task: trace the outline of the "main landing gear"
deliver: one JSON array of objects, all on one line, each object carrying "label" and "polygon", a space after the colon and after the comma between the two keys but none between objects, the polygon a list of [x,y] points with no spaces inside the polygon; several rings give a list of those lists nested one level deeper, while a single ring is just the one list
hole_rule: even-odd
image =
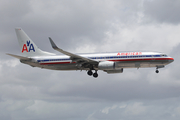
[{"label": "main landing gear", "polygon": [[92,76],[96,78],[98,77],[98,74],[96,70],[94,74],[92,71],[93,70],[90,70],[86,73],[90,76],[94,75]]},{"label": "main landing gear", "polygon": [[93,73],[90,69],[87,73],[90,77]]}]

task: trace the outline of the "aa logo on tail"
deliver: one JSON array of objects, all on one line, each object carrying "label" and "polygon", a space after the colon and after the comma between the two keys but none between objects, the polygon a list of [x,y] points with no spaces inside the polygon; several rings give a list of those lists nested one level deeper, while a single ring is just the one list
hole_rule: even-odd
[{"label": "aa logo on tail", "polygon": [[[24,44],[22,50],[22,54],[24,51],[28,52],[32,51],[35,52],[35,51],[34,47],[32,43],[29,42],[31,41],[27,41],[27,44]],[[29,49],[28,50],[28,48],[29,48]]]}]

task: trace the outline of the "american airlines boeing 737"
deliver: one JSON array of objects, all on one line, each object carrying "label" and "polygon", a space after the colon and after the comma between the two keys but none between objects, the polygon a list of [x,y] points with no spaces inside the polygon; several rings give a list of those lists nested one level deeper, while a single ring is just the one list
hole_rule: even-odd
[{"label": "american airlines boeing 737", "polygon": [[21,28],[17,28],[15,29],[17,36],[17,38],[19,43],[22,56],[11,54],[7,54],[11,56],[19,59],[21,63],[27,64],[33,67],[37,67],[42,68],[54,70],[86,70],[89,76],[98,77],[98,73],[96,72],[99,70],[104,70],[102,71],[109,73],[107,74],[116,73],[122,73],[124,68],[141,68],[154,67],[156,68],[155,72],[159,74],[159,68],[162,68],[174,61],[175,60],[171,57],[166,55],[167,54],[156,52],[123,52],[105,53],[101,53],[79,54],[74,54],[57,47],[57,46],[49,36],[49,38],[51,45],[53,49],[58,51],[65,55],[58,55],[40,50],[35,44]]}]

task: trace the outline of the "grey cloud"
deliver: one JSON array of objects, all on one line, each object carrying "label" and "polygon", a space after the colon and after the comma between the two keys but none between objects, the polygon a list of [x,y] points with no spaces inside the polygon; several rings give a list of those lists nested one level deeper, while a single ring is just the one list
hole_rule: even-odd
[{"label": "grey cloud", "polygon": [[145,17],[150,18],[150,21],[156,21],[162,23],[179,24],[180,22],[179,12],[180,10],[180,1],[178,0],[174,0],[170,1],[168,0],[153,0],[151,1],[148,0],[144,1],[144,5],[143,3]]},{"label": "grey cloud", "polygon": [[174,63],[171,67],[171,75],[173,80],[180,81],[179,69],[180,67],[179,61],[180,59],[180,51],[179,53],[180,49],[180,44],[177,44],[172,50],[170,54],[175,60]]},{"label": "grey cloud", "polygon": [[29,1],[17,0],[18,1],[8,0],[2,0],[0,1],[1,5],[0,6],[1,22],[9,22],[11,25],[11,21],[12,22],[18,19],[18,18],[22,18],[22,16],[27,15],[30,11],[31,10],[30,7]]}]

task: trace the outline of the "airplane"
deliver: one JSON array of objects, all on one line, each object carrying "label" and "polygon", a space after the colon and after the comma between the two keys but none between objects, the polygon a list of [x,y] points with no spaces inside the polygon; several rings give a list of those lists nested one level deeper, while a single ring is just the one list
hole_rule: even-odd
[{"label": "airplane", "polygon": [[98,76],[97,70],[104,70],[102,71],[109,73],[107,74],[118,73],[123,73],[123,69],[126,68],[145,68],[154,67],[156,68],[155,72],[159,74],[159,68],[161,68],[166,67],[164,66],[171,63],[175,60],[171,57],[166,55],[166,54],[158,52],[125,52],[103,53],[97,53],[79,54],[75,54],[64,50],[58,47],[57,46],[51,38],[49,37],[50,42],[53,49],[58,51],[65,55],[57,55],[53,53],[43,51],[36,46],[35,44],[29,37],[22,29],[23,28],[15,28],[16,33],[22,55],[22,56],[11,54],[7,54],[20,60],[21,63],[27,64],[33,67],[37,67],[46,69],[57,70],[86,70],[88,75],[97,78]]}]

